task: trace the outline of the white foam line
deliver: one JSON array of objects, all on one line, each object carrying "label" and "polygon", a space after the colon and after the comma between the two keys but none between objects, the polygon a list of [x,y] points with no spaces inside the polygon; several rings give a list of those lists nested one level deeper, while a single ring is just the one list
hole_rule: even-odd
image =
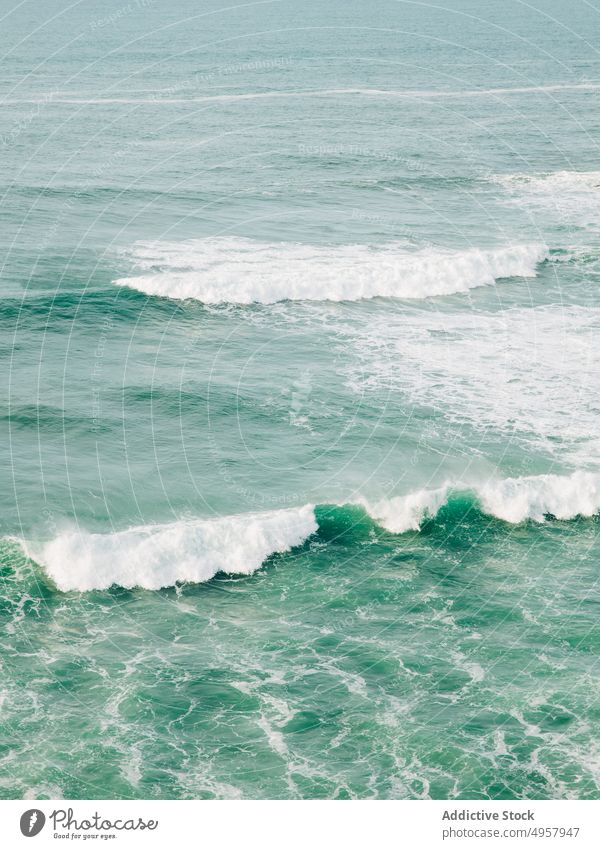
[{"label": "white foam line", "polygon": [[99,98],[86,98],[54,97],[50,94],[40,98],[8,99],[0,102],[4,106],[15,105],[63,104],[84,105],[125,104],[137,105],[152,104],[176,104],[239,101],[275,98],[289,98],[349,95],[418,99],[451,98],[466,98],[517,94],[600,89],[600,83],[560,83],[547,85],[446,91],[442,90],[391,90],[358,88],[336,89],[322,89],[299,91],[252,92],[243,94],[211,95],[198,97],[162,98],[158,95],[147,98],[115,97]]},{"label": "white foam line", "polygon": [[516,277],[535,277],[537,264],[547,258],[548,252],[544,245],[511,244],[488,250],[473,249],[455,250],[428,248],[416,251],[394,244],[374,248],[367,245],[322,246],[285,243],[263,243],[241,238],[216,238],[176,243],[149,242],[136,245],[132,253],[136,267],[147,273],[138,276],[116,279],[115,284],[139,290],[146,294],[177,299],[194,299],[206,304],[223,303],[273,303],[286,300],[335,301],[352,301],[377,297],[419,299],[460,293],[479,286],[493,285],[497,279]]}]

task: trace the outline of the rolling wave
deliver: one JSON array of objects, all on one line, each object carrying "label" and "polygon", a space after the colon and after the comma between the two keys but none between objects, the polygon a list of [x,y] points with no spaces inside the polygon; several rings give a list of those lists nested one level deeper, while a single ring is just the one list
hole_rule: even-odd
[{"label": "rolling wave", "polygon": [[88,533],[82,530],[67,530],[43,545],[21,541],[26,554],[44,567],[49,576],[60,590],[88,591],[108,588],[117,585],[127,588],[139,587],[155,590],[182,582],[197,583],[207,581],[219,572],[234,574],[252,574],[271,554],[287,551],[300,544],[317,530],[313,507],[308,505],[301,508],[210,519],[181,520],[169,524],[140,526],[109,534]]},{"label": "rolling wave", "polygon": [[218,573],[249,575],[273,554],[290,551],[317,533],[326,540],[342,539],[348,529],[358,528],[367,518],[392,534],[418,531],[444,508],[465,500],[473,511],[513,524],[529,521],[543,523],[550,517],[561,520],[595,516],[600,510],[600,475],[577,470],[570,475],[544,475],[494,480],[475,485],[448,483],[433,489],[424,489],[373,503],[365,500],[344,505],[307,505],[297,508],[208,519],[179,520],[169,524],[140,526],[109,534],[90,533],[80,530],[67,530],[44,544],[18,540],[27,556],[41,565],[60,591],[86,591],[107,589],[114,585],[129,588],[138,587],[155,590],[185,582],[196,583],[208,581]]},{"label": "rolling wave", "polygon": [[393,533],[401,533],[420,530],[426,520],[435,518],[441,509],[462,493],[470,494],[474,500],[474,504],[485,514],[512,524],[518,524],[527,521],[543,523],[548,516],[560,520],[570,520],[579,516],[588,517],[596,515],[600,510],[600,475],[591,472],[577,471],[569,475],[558,475],[550,474],[493,480],[474,485],[458,483],[448,483],[433,489],[423,489],[406,495],[383,500],[376,503],[362,502],[369,514],[383,527]]},{"label": "rolling wave", "polygon": [[378,297],[421,299],[464,292],[475,287],[492,285],[499,279],[513,277],[535,277],[537,264],[549,257],[547,248],[540,244],[513,244],[493,249],[452,250],[434,247],[413,251],[393,244],[382,247],[351,245],[333,247],[285,243],[273,244],[244,239],[211,238],[177,243],[150,242],[138,243],[132,251],[134,266],[145,274],[117,279],[115,284],[136,289],[146,294],[183,300],[192,299],[206,303],[267,304],[285,300],[336,301],[353,301]]}]

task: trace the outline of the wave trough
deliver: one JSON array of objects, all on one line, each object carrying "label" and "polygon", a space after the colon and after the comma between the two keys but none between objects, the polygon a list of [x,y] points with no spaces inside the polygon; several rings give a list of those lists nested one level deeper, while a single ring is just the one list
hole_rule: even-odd
[{"label": "wave trough", "polygon": [[117,285],[130,287],[146,294],[181,300],[192,299],[208,304],[229,303],[245,304],[258,303],[268,304],[286,300],[303,301],[353,301],[378,297],[417,299],[456,294],[481,286],[492,285],[499,279],[514,277],[535,277],[537,264],[548,258],[548,249],[542,244],[514,244],[492,249],[452,250],[434,247],[412,250],[393,244],[378,248],[360,245],[328,246],[262,243],[247,239],[213,238],[176,243],[168,242],[139,242],[132,251],[134,267],[144,274],[116,279]]}]

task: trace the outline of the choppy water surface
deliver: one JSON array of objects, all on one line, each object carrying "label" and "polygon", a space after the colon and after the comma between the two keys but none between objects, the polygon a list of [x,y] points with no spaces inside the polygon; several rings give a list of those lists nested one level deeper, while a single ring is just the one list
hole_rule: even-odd
[{"label": "choppy water surface", "polygon": [[554,0],[539,11],[518,3],[489,6],[458,0],[434,7],[387,2],[267,3],[231,9],[191,3],[113,3],[21,5],[2,19],[0,298],[2,386],[0,793],[4,798],[529,798],[598,797],[600,777],[598,522],[600,507],[600,358],[598,109],[600,17],[590,4]]}]

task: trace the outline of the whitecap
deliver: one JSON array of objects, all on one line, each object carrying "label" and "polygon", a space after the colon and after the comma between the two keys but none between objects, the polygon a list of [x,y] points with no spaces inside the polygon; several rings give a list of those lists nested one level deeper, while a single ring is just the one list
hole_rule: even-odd
[{"label": "whitecap", "polygon": [[91,533],[79,529],[67,530],[46,543],[22,542],[27,555],[41,565],[61,591],[84,591],[106,589],[114,585],[128,588],[139,587],[155,590],[182,582],[205,582],[220,572],[235,574],[252,574],[271,554],[287,551],[300,544],[317,530],[313,507],[307,504],[300,508],[205,519],[182,520],[167,524],[139,526],[113,533]]},{"label": "whitecap", "polygon": [[559,520],[570,520],[579,516],[592,517],[600,512],[600,474],[578,470],[569,475],[547,474],[499,479],[492,479],[479,483],[447,482],[441,487],[417,490],[406,495],[383,500],[370,504],[366,499],[362,502],[370,516],[384,528],[393,533],[401,533],[411,530],[419,530],[427,519],[432,519],[453,497],[462,493],[470,495],[483,513],[512,524],[517,524],[527,521],[544,523],[549,515]]},{"label": "whitecap", "polygon": [[287,243],[266,243],[240,238],[210,238],[181,242],[140,242],[131,251],[134,267],[143,273],[114,280],[117,285],[130,287],[146,294],[182,300],[193,299],[207,304],[226,303],[248,304],[257,302],[267,304],[286,300],[331,301],[353,301],[377,297],[419,299],[456,294],[481,286],[490,286],[500,279],[514,277],[536,277],[538,263],[548,258],[548,250],[543,244],[510,244],[490,249],[470,248],[459,250],[431,247],[414,250],[395,244],[374,247],[362,245],[325,246]]}]

